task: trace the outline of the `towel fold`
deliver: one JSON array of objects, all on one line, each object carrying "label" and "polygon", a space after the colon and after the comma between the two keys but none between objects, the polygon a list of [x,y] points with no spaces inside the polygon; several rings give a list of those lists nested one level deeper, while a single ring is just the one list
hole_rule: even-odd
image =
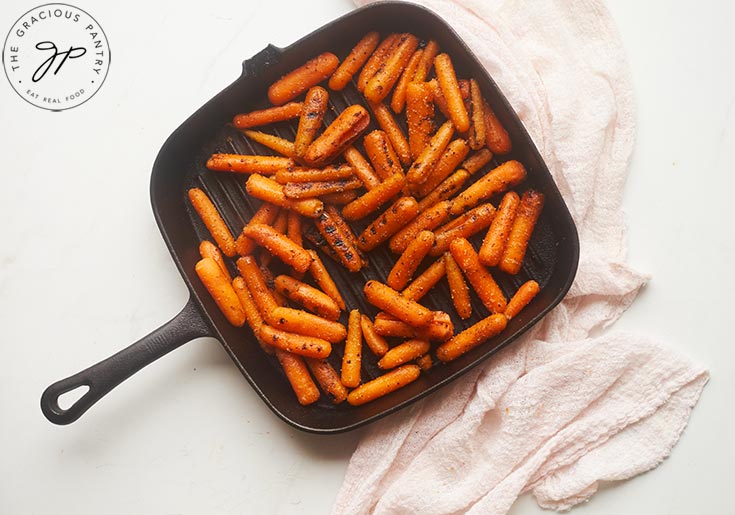
[{"label": "towel fold", "polygon": [[681,434],[709,376],[706,369],[658,343],[638,335],[603,332],[629,307],[648,277],[626,265],[626,241],[621,198],[634,141],[635,117],[632,89],[623,48],[609,12],[599,0],[540,0],[529,3],[511,0],[424,0],[420,1],[448,21],[482,61],[521,118],[543,156],[578,226],[581,249],[578,273],[568,296],[522,339],[434,395],[367,428],[351,460],[333,514],[505,514],[519,495],[531,490],[541,507],[564,510],[593,496],[600,481],[621,481],[657,466],[668,455]]}]

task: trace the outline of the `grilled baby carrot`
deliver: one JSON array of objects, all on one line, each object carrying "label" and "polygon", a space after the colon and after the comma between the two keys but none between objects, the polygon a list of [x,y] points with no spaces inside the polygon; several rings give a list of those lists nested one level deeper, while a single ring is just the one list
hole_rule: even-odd
[{"label": "grilled baby carrot", "polygon": [[443,201],[452,197],[455,193],[461,189],[465,182],[469,179],[470,175],[466,170],[459,169],[441,183],[425,197],[419,203],[419,208],[422,212],[439,202]]},{"label": "grilled baby carrot", "polygon": [[394,89],[390,104],[392,110],[397,114],[403,111],[406,101],[406,89],[409,83],[413,81],[418,66],[421,61],[423,53],[423,49],[417,49],[413,54],[403,70],[399,79]]},{"label": "grilled baby carrot", "polygon": [[400,294],[408,299],[418,302],[423,296],[441,280],[445,273],[445,265],[444,260],[440,258],[431,265],[410,284]]},{"label": "grilled baby carrot", "polygon": [[397,195],[403,188],[405,184],[405,179],[403,175],[395,174],[384,181],[378,186],[370,190],[345,206],[342,211],[344,218],[349,221],[354,221],[362,218],[374,211]]},{"label": "grilled baby carrot", "polygon": [[334,281],[329,274],[323,263],[315,251],[311,250],[307,250],[312,258],[312,262],[309,270],[312,277],[323,292],[329,296],[342,310],[346,310],[346,305]]},{"label": "grilled baby carrot", "polygon": [[222,271],[223,275],[231,282],[232,280],[231,276],[224,261],[221,253],[218,248],[214,244],[207,240],[203,240],[200,244],[199,249],[201,258],[212,258],[218,265]]},{"label": "grilled baby carrot", "polygon": [[471,316],[472,310],[469,289],[462,274],[461,270],[450,253],[444,253],[444,259],[446,270],[446,274],[450,289],[450,295],[457,314],[464,320]]},{"label": "grilled baby carrot", "polygon": [[517,274],[520,270],[530,238],[544,204],[544,195],[534,190],[528,190],[522,196],[508,237],[504,251],[499,264],[500,269],[509,274]]},{"label": "grilled baby carrot", "polygon": [[373,249],[387,240],[409,221],[415,217],[419,211],[418,204],[413,197],[401,197],[369,225],[357,238],[357,245],[359,249],[366,252]]},{"label": "grilled baby carrot", "polygon": [[481,262],[488,266],[495,266],[499,263],[509,235],[511,230],[520,199],[516,192],[512,191],[505,194],[498,208],[497,213],[493,220],[483,241],[482,245],[478,254]]},{"label": "grilled baby carrot", "polygon": [[416,160],[429,142],[434,129],[434,106],[431,88],[426,82],[410,82],[406,88],[406,114],[408,130],[410,157]]},{"label": "grilled baby carrot", "polygon": [[266,125],[295,118],[299,116],[301,112],[303,103],[299,102],[291,102],[281,106],[273,107],[236,115],[233,119],[233,126],[239,129],[247,129],[253,127]]},{"label": "grilled baby carrot", "polygon": [[526,171],[523,165],[519,161],[512,160],[504,163],[489,172],[459,194],[452,203],[451,214],[456,215],[460,214],[473,207],[483,200],[488,198],[496,194],[503,192],[525,180],[526,176]]},{"label": "grilled baby carrot", "polygon": [[439,228],[436,232],[436,240],[430,254],[435,255],[443,254],[449,248],[449,244],[458,237],[467,238],[473,235],[489,226],[494,218],[495,214],[495,209],[492,204],[487,203],[481,205],[476,208],[469,211],[455,220],[456,225],[450,228],[445,229]]},{"label": "grilled baby carrot", "polygon": [[435,240],[434,232],[429,231],[421,231],[411,243],[410,243],[394,265],[389,274],[386,283],[392,288],[396,290],[401,290],[406,286],[426,255],[429,253]]},{"label": "grilled baby carrot", "polygon": [[400,160],[394,149],[392,144],[384,131],[380,130],[375,130],[366,135],[363,141],[365,151],[374,169],[383,181],[384,180],[395,174],[403,175],[403,169],[401,165]]},{"label": "grilled baby carrot", "polygon": [[414,301],[407,299],[398,292],[386,285],[374,280],[370,280],[364,286],[363,290],[368,301],[375,306],[391,314],[397,318],[415,327],[427,326],[432,321],[432,312],[427,308]]},{"label": "grilled baby carrot", "polygon": [[270,175],[275,174],[278,170],[293,167],[295,162],[289,157],[271,156],[229,154],[213,154],[206,163],[208,170],[254,174],[255,173]]},{"label": "grilled baby carrot", "polygon": [[360,322],[362,332],[365,342],[374,355],[381,357],[388,351],[389,346],[383,337],[376,332],[373,322],[365,315],[361,313]]},{"label": "grilled baby carrot", "polygon": [[351,391],[348,397],[348,403],[354,406],[361,405],[388,394],[411,383],[419,377],[421,369],[417,365],[409,364],[395,369],[366,383]]},{"label": "grilled baby carrot", "polygon": [[385,370],[397,367],[415,359],[429,351],[431,345],[425,340],[413,339],[405,342],[390,349],[378,362],[378,367]]},{"label": "grilled baby carrot", "polygon": [[323,201],[316,199],[290,199],[286,197],[282,185],[271,179],[258,174],[253,174],[248,179],[246,183],[246,189],[249,194],[254,197],[284,208],[295,211],[304,216],[311,218],[316,218],[323,212]]},{"label": "grilled baby carrot", "polygon": [[362,344],[361,314],[357,309],[350,311],[348,322],[348,332],[343,354],[341,373],[341,380],[343,385],[353,389],[361,383]]},{"label": "grilled baby carrot", "polygon": [[461,168],[467,170],[470,174],[474,174],[492,160],[493,156],[492,152],[488,148],[484,148],[479,150],[471,155],[461,164]]},{"label": "grilled baby carrot", "polygon": [[319,86],[314,86],[308,90],[304,101],[294,142],[294,151],[295,155],[301,158],[305,155],[307,149],[315,137],[321,127],[323,118],[327,110],[329,96],[327,91],[323,88]]},{"label": "grilled baby carrot", "polygon": [[246,237],[250,238],[265,248],[274,255],[290,266],[296,271],[302,273],[309,269],[311,262],[311,257],[307,251],[286,236],[280,233],[270,226],[263,224],[254,224],[245,227],[242,232]]},{"label": "grilled baby carrot", "polygon": [[506,309],[507,302],[501,290],[488,270],[481,264],[477,255],[469,241],[463,238],[460,238],[453,241],[450,245],[450,251],[452,256],[464,273],[480,299],[488,310],[492,313],[501,313]]},{"label": "grilled baby carrot", "polygon": [[321,166],[333,160],[341,154],[343,150],[362,134],[370,122],[370,117],[366,109],[360,105],[355,104],[344,109],[319,137],[310,144],[303,157],[304,161],[313,166]]},{"label": "grilled baby carrot", "polygon": [[281,105],[295,98],[313,86],[317,85],[328,77],[335,71],[339,63],[338,59],[333,53],[325,52],[307,62],[303,65],[287,74],[271,85],[268,89],[268,97],[272,104],[277,105]]},{"label": "grilled baby carrot", "polygon": [[389,55],[387,56],[383,65],[375,73],[367,83],[363,92],[364,96],[371,102],[376,103],[382,102],[388,95],[394,85],[398,80],[402,71],[405,67],[418,46],[419,40],[413,34],[405,33],[400,35]]},{"label": "grilled baby carrot", "polygon": [[[264,202],[251,218],[247,225],[258,223],[268,224],[268,225],[272,224],[278,215],[281,208],[268,202]],[[235,243],[237,252],[241,256],[245,256],[252,253],[256,246],[255,242],[240,233]]]},{"label": "grilled baby carrot", "polygon": [[337,322],[329,320],[302,310],[279,306],[263,317],[273,327],[280,330],[301,335],[321,338],[332,343],[337,343],[343,341],[346,336],[346,330],[344,326]]},{"label": "grilled baby carrot", "polygon": [[520,287],[507,304],[504,314],[506,318],[510,319],[517,315],[538,293],[540,289],[539,284],[533,280],[529,280]]},{"label": "grilled baby carrot", "polygon": [[443,95],[446,100],[450,117],[458,131],[464,133],[469,129],[470,123],[469,117],[463,100],[451,58],[448,54],[444,53],[435,56],[434,65],[437,79]]},{"label": "grilled baby carrot", "polygon": [[312,379],[303,358],[297,355],[277,349],[276,355],[281,366],[296,396],[299,403],[303,405],[308,405],[317,401],[320,396],[319,390]]},{"label": "grilled baby carrot", "polygon": [[505,316],[501,314],[494,314],[484,319],[458,334],[438,348],[436,354],[439,359],[444,362],[449,362],[468,352],[490,338],[500,333],[507,326],[507,320]]},{"label": "grilled baby carrot", "polygon": [[250,139],[289,158],[295,158],[295,150],[294,143],[278,136],[269,134],[263,132],[251,130],[243,130],[242,132]]},{"label": "grilled baby carrot", "polygon": [[346,400],[348,393],[346,388],[340,381],[340,377],[328,361],[324,359],[305,358],[306,363],[322,390],[329,396],[331,401],[335,404],[339,404]]},{"label": "grilled baby carrot", "polygon": [[495,114],[488,104],[484,103],[484,111],[486,131],[487,145],[490,150],[497,154],[507,154],[512,148],[512,142],[507,132],[500,122]]},{"label": "grilled baby carrot", "polygon": [[335,193],[341,193],[346,191],[355,190],[362,187],[362,182],[356,178],[342,179],[331,181],[319,181],[311,182],[285,183],[283,190],[286,197],[292,199],[300,199],[320,197],[324,195]]},{"label": "grilled baby carrot", "polygon": [[240,328],[246,321],[246,314],[229,280],[225,276],[216,261],[211,258],[205,258],[196,263],[195,271],[219,308],[227,320],[233,325]]},{"label": "grilled baby carrot", "polygon": [[301,356],[321,359],[326,358],[331,354],[332,348],[331,343],[321,338],[285,332],[274,328],[267,324],[263,324],[260,328],[259,333],[263,341],[277,349],[293,353]]},{"label": "grilled baby carrot", "polygon": [[235,255],[235,241],[230,231],[214,205],[204,191],[198,188],[191,188],[188,192],[189,199],[197,213],[221,250],[226,256],[231,257]]},{"label": "grilled baby carrot", "polygon": [[408,141],[405,135],[386,105],[382,103],[369,103],[376,120],[386,135],[394,149],[401,163],[408,166],[412,159]]},{"label": "grilled baby carrot", "polygon": [[350,81],[360,68],[368,59],[377,46],[380,40],[380,36],[378,32],[372,31],[363,37],[355,46],[330,78],[328,84],[329,88],[336,91],[342,90]]},{"label": "grilled baby carrot", "polygon": [[377,71],[384,63],[386,59],[400,35],[396,33],[394,33],[387,36],[378,46],[368,59],[360,73],[357,80],[357,87],[358,91],[363,92],[367,84]]},{"label": "grilled baby carrot", "polygon": [[417,216],[390,239],[389,247],[393,253],[402,253],[421,231],[426,230],[431,231],[443,223],[449,215],[449,209],[452,204],[448,201],[441,201]]},{"label": "grilled baby carrot", "polygon": [[417,194],[422,197],[427,195],[432,191],[457,169],[460,163],[465,157],[469,151],[469,146],[464,139],[455,139],[446,147],[445,151],[439,160],[430,172],[425,182],[417,188]]},{"label": "grilled baby carrot", "polygon": [[486,145],[486,127],[482,94],[479,85],[475,79],[470,79],[471,103],[471,124],[468,138],[470,145],[473,150],[478,150]]},{"label": "grilled baby carrot", "polygon": [[353,168],[344,164],[339,166],[328,166],[324,168],[306,168],[302,167],[280,170],[275,174],[274,178],[279,184],[313,182],[328,181],[332,181],[351,178],[353,175]]},{"label": "grilled baby carrot", "polygon": [[276,291],[303,306],[307,309],[326,319],[334,321],[338,320],[341,312],[340,308],[334,300],[325,293],[303,282],[286,275],[280,275],[275,278],[274,283]]},{"label": "grilled baby carrot", "polygon": [[454,127],[452,121],[447,121],[440,127],[420,154],[417,159],[413,162],[406,175],[408,183],[414,188],[426,181],[430,172],[441,157],[450,141],[454,133]]},{"label": "grilled baby carrot", "polygon": [[381,183],[380,179],[376,174],[368,162],[354,146],[349,146],[344,150],[343,155],[352,168],[354,175],[360,179],[364,185],[366,189],[370,190],[376,187]]}]

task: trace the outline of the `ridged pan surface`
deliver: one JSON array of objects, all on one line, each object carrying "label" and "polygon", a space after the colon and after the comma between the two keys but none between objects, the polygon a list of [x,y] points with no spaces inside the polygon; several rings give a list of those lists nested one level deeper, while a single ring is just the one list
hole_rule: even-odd
[{"label": "ridged pan surface", "polygon": [[[424,396],[457,377],[521,335],[564,297],[576,272],[579,248],[575,226],[548,170],[517,116],[482,66],[447,24],[425,9],[410,4],[383,3],[356,10],[283,49],[270,46],[244,64],[242,76],[193,115],[172,134],[163,147],[154,166],[151,183],[152,202],[157,221],[175,261],[194,296],[232,359],[265,402],[285,421],[306,431],[329,433],[352,429],[396,410]],[[229,325],[194,273],[200,241],[211,237],[187,199],[188,188],[199,187],[209,195],[234,235],[238,234],[261,203],[245,194],[246,175],[208,171],[204,164],[212,152],[275,155],[273,151],[251,141],[229,124],[235,114],[268,106],[266,88],[281,76],[322,52],[333,52],[342,60],[363,35],[375,29],[383,36],[392,32],[412,32],[424,42],[434,38],[452,58],[459,78],[476,78],[486,99],[508,131],[515,147],[509,155],[498,156],[470,179],[475,180],[502,162],[513,158],[525,164],[529,177],[517,190],[534,188],[546,194],[546,203],[532,237],[522,271],[514,277],[491,269],[508,299],[526,280],[533,278],[542,286],[539,294],[501,334],[449,364],[438,364],[409,386],[364,406],[334,405],[324,396],[316,403],[306,407],[299,405],[276,359],[263,353],[249,328],[236,328]],[[368,279],[385,280],[397,257],[383,245],[369,254],[369,267],[354,275],[322,253],[322,259],[338,285],[348,306],[374,317],[377,310],[366,302],[361,288]],[[421,302],[431,309],[450,313],[457,333],[489,315],[477,296],[472,296],[473,317],[464,321],[457,316],[452,304],[446,279],[441,281]],[[358,103],[370,108],[352,83],[341,92],[330,91],[330,108],[324,120],[328,125],[346,106]],[[363,354],[363,382],[382,374],[374,356],[366,348]],[[262,130],[293,140],[298,122],[278,123]],[[340,368],[343,344],[336,344],[330,360],[336,369]],[[352,226],[358,234],[378,213],[374,214]],[[484,232],[470,239],[478,249]],[[373,119],[367,132],[378,127]],[[342,314],[341,323],[347,324],[347,313]],[[229,262],[232,273],[237,274],[233,261]],[[404,116],[397,116],[405,131]],[[433,260],[427,259],[418,274]],[[274,260],[276,273],[280,263]],[[490,200],[497,206],[498,197]]]}]

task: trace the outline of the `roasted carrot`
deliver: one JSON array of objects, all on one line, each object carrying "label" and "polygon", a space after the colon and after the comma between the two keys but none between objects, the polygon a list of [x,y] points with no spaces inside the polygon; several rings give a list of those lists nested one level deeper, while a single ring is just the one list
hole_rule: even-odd
[{"label": "roasted carrot", "polygon": [[[428,83],[432,90],[433,99],[436,106],[447,119],[451,119],[451,115],[448,103],[436,78],[429,80]],[[465,80],[458,80],[459,90],[463,100],[470,98],[470,94],[469,81]]]},{"label": "roasted carrot", "polygon": [[272,107],[264,109],[236,115],[233,119],[233,126],[239,129],[247,129],[253,127],[266,125],[292,119],[298,117],[301,113],[303,104],[300,102],[291,102],[284,105],[276,107]]},{"label": "roasted carrot", "polygon": [[223,274],[230,283],[232,278],[220,252],[216,245],[207,240],[203,240],[200,244],[199,249],[201,258],[212,258],[219,266]]},{"label": "roasted carrot", "polygon": [[465,182],[469,179],[470,175],[466,170],[460,169],[451,175],[419,202],[419,208],[422,212],[440,202],[450,198],[461,189]]},{"label": "roasted carrot", "polygon": [[524,307],[530,303],[533,298],[537,295],[540,289],[539,284],[533,280],[529,280],[520,287],[507,304],[504,314],[509,320],[517,315]]},{"label": "roasted carrot", "polygon": [[[251,218],[247,225],[257,223],[272,224],[278,215],[281,208],[268,202],[264,202]],[[240,233],[235,243],[237,252],[241,256],[245,256],[253,252],[256,246],[255,242]]]},{"label": "roasted carrot", "polygon": [[394,149],[400,161],[403,165],[407,165],[412,162],[408,140],[387,106],[382,103],[369,103],[374,116],[379,125],[386,135]]},{"label": "roasted carrot", "polygon": [[389,345],[382,336],[377,333],[371,320],[365,315],[361,313],[360,321],[360,325],[365,342],[374,355],[381,357],[388,351]]},{"label": "roasted carrot", "polygon": [[303,240],[301,228],[302,226],[302,220],[301,216],[297,213],[293,211],[288,211],[287,228],[286,234],[292,241],[298,245],[303,247]]},{"label": "roasted carrot", "polygon": [[387,36],[378,46],[367,61],[359,74],[357,81],[357,87],[358,91],[363,92],[370,79],[372,78],[379,68],[383,65],[393,46],[398,40],[401,35],[394,33]]},{"label": "roasted carrot", "polygon": [[428,177],[425,182],[418,187],[417,194],[422,197],[427,195],[433,190],[455,171],[469,151],[469,146],[464,139],[456,139],[449,143],[440,159],[429,173]]},{"label": "roasted carrot", "polygon": [[415,365],[409,364],[404,365],[361,385],[349,393],[348,398],[348,403],[354,406],[361,405],[388,394],[407,385],[415,380],[419,377],[421,369]]},{"label": "roasted carrot", "polygon": [[357,198],[358,196],[357,190],[348,190],[348,191],[326,194],[319,197],[325,203],[329,205],[338,205],[342,206],[348,204]]},{"label": "roasted carrot", "polygon": [[291,183],[285,184],[283,190],[286,197],[292,199],[297,199],[314,198],[333,193],[341,193],[346,191],[355,190],[362,187],[362,182],[355,177],[350,179],[342,179],[331,181],[305,182]]},{"label": "roasted carrot", "polygon": [[325,52],[307,62],[298,68],[290,72],[274,83],[268,89],[268,97],[272,104],[277,105],[281,105],[297,97],[313,86],[318,84],[330,76],[337,68],[339,64],[339,60],[333,53]]},{"label": "roasted carrot", "polygon": [[405,33],[400,35],[389,55],[386,58],[383,65],[375,73],[367,83],[363,92],[364,96],[371,102],[377,103],[381,102],[387,97],[394,85],[398,80],[402,71],[405,67],[418,46],[419,42],[417,37],[409,33]]},{"label": "roasted carrot", "polygon": [[334,300],[325,293],[303,282],[286,275],[280,275],[275,278],[274,282],[275,290],[295,302],[303,306],[307,309],[324,318],[334,321],[338,320],[341,312],[340,308]]},{"label": "roasted carrot", "polygon": [[312,258],[312,262],[310,266],[310,274],[322,291],[330,297],[342,310],[346,310],[346,305],[334,281],[329,274],[323,263],[315,251],[309,250],[310,255]]},{"label": "roasted carrot", "polygon": [[520,270],[527,248],[530,239],[539,216],[544,204],[544,195],[538,191],[532,190],[528,190],[522,196],[499,264],[499,268],[505,272],[511,274],[517,274]]},{"label": "roasted carrot", "polygon": [[448,249],[451,242],[458,238],[468,238],[484,229],[490,225],[495,216],[495,208],[491,203],[485,203],[469,211],[456,219],[456,224],[450,228],[448,223],[446,229],[440,228],[435,231],[436,235],[436,240],[430,254],[436,256],[444,253]]},{"label": "roasted carrot", "polygon": [[369,280],[364,286],[363,290],[368,302],[415,327],[427,326],[432,321],[432,312],[427,308],[403,296],[398,292],[386,285],[375,280]]},{"label": "roasted carrot", "polygon": [[328,84],[329,88],[336,91],[342,90],[350,81],[360,68],[369,58],[372,53],[376,48],[380,40],[380,36],[378,32],[372,31],[363,37],[355,46],[330,78]]},{"label": "roasted carrot", "polygon": [[427,372],[432,368],[433,362],[431,356],[427,353],[420,357],[415,360],[416,364],[420,367],[422,371]]},{"label": "roasted carrot", "polygon": [[213,154],[205,164],[209,170],[252,174],[255,173],[269,175],[275,174],[279,170],[289,168],[294,166],[294,162],[290,157],[270,156],[229,154]]},{"label": "roasted carrot", "polygon": [[346,400],[348,393],[346,388],[340,381],[340,377],[328,361],[324,359],[305,358],[306,363],[322,390],[329,396],[331,401],[335,404],[339,404]]},{"label": "roasted carrot", "polygon": [[264,319],[273,327],[280,330],[301,335],[321,338],[332,343],[337,343],[343,341],[346,336],[346,330],[344,326],[338,322],[332,321],[302,310],[279,306],[267,314],[264,314]]},{"label": "roasted carrot", "polygon": [[432,137],[427,145],[421,152],[417,159],[413,162],[406,175],[408,183],[414,188],[426,181],[430,172],[441,157],[450,141],[454,133],[454,127],[452,121],[447,121],[442,125]]},{"label": "roasted carrot", "polygon": [[275,349],[261,340],[259,330],[264,321],[250,292],[245,281],[242,277],[238,276],[232,282],[233,288],[245,312],[247,324],[251,329],[263,351],[272,355]]},{"label": "roasted carrot", "polygon": [[314,222],[317,229],[331,249],[333,250],[338,261],[348,270],[352,272],[358,272],[363,266],[363,261],[356,246],[353,234],[347,225],[336,210],[329,209],[323,212]]},{"label": "roasted carrot", "polygon": [[376,315],[374,324],[375,330],[378,334],[389,337],[408,338],[416,338],[431,341],[445,341],[451,338],[454,333],[454,327],[450,317],[447,313],[439,311],[440,312],[432,312],[433,317],[431,322],[426,326],[419,328],[415,328],[404,322],[386,313],[382,312]]},{"label": "roasted carrot", "polygon": [[488,266],[495,266],[499,263],[509,235],[511,230],[520,199],[516,192],[512,191],[505,194],[498,208],[497,213],[493,220],[483,241],[482,245],[478,254],[481,262]]},{"label": "roasted carrot", "polygon": [[424,82],[429,75],[435,58],[439,50],[439,46],[435,40],[430,40],[423,49],[424,50],[414,76],[412,80],[415,82]]},{"label": "roasted carrot", "polygon": [[269,134],[263,132],[251,130],[243,130],[242,132],[250,139],[289,158],[295,158],[295,150],[294,143],[278,136]]},{"label": "roasted carrot", "polygon": [[305,357],[309,357],[321,359],[326,358],[331,354],[332,348],[331,343],[321,338],[291,333],[279,330],[267,324],[263,324],[259,329],[260,336],[264,341],[275,348]]},{"label": "roasted carrot", "polygon": [[323,201],[316,199],[290,199],[286,197],[282,185],[271,179],[258,174],[253,174],[248,179],[246,183],[246,191],[252,196],[273,204],[295,211],[304,216],[311,218],[315,218],[319,216],[323,210]]},{"label": "roasted carrot", "polygon": [[393,253],[402,253],[421,231],[427,230],[431,231],[443,223],[449,215],[449,209],[452,204],[448,201],[441,201],[418,215],[390,239],[389,247]]},{"label": "roasted carrot", "polygon": [[418,302],[423,296],[441,280],[445,273],[445,264],[444,260],[440,258],[431,265],[410,284],[400,293],[406,298]]},{"label": "roasted carrot", "polygon": [[471,316],[472,310],[469,289],[462,274],[461,270],[449,252],[444,254],[446,274],[450,290],[450,295],[457,314],[464,320]]},{"label": "roasted carrot", "polygon": [[484,148],[479,150],[471,155],[461,164],[461,168],[467,170],[471,174],[475,173],[491,161],[493,157],[492,153],[488,148]]},{"label": "roasted carrot", "polygon": [[298,272],[304,273],[310,266],[311,262],[311,257],[305,249],[294,242],[286,236],[273,229],[273,227],[263,224],[255,224],[246,226],[243,230],[243,234],[265,248],[275,256]]},{"label": "roasted carrot", "polygon": [[503,192],[525,180],[526,176],[526,171],[523,165],[519,161],[512,160],[504,163],[489,172],[459,194],[452,203],[451,214],[456,215],[460,214],[473,207],[483,200]]},{"label": "roasted carrot", "polygon": [[486,132],[487,144],[488,148],[494,153],[504,155],[512,150],[512,143],[509,135],[498,119],[494,112],[487,103],[484,103],[484,111]]},{"label": "roasted carrot", "polygon": [[397,195],[403,188],[405,184],[405,178],[403,175],[395,174],[384,181],[378,186],[368,191],[364,194],[345,206],[342,211],[344,218],[349,221],[354,221],[362,218],[374,211]]},{"label": "roasted carrot", "polygon": [[333,160],[341,154],[343,150],[362,134],[370,122],[370,117],[366,109],[360,105],[355,104],[347,107],[337,117],[324,131],[319,137],[310,144],[303,157],[304,161],[313,166],[321,166]]},{"label": "roasted carrot", "polygon": [[447,102],[450,118],[459,132],[464,133],[469,129],[470,123],[469,117],[463,100],[451,58],[448,54],[444,53],[435,56],[434,65],[437,79],[443,95]]},{"label": "roasted carrot", "polygon": [[392,110],[397,114],[402,112],[406,103],[406,89],[409,83],[412,81],[423,54],[423,49],[417,49],[413,54],[403,70],[399,79],[394,89],[390,105]]},{"label": "roasted carrot", "polygon": [[421,231],[416,237],[408,246],[394,265],[389,274],[386,283],[392,288],[396,290],[402,290],[408,283],[426,255],[429,253],[435,240],[434,232],[428,231]]},{"label": "roasted carrot", "polygon": [[354,388],[360,385],[361,379],[362,349],[362,339],[361,316],[360,312],[355,309],[350,312],[348,322],[348,332],[343,355],[341,373],[341,380],[343,385],[350,388]]},{"label": "roasted carrot", "polygon": [[424,340],[412,339],[390,349],[378,362],[378,367],[382,369],[392,369],[415,359],[429,351],[430,345],[428,341]]},{"label": "roasted carrot", "polygon": [[324,168],[307,168],[301,167],[290,169],[279,170],[274,177],[275,181],[280,184],[313,182],[332,181],[346,179],[353,177],[353,171],[352,167],[346,165],[334,166],[331,165]]},{"label": "roasted carrot", "polygon": [[361,180],[366,189],[370,190],[378,186],[381,181],[365,158],[354,146],[348,146],[344,151],[343,155],[352,168],[354,175]]},{"label": "roasted carrot", "polygon": [[485,117],[483,105],[483,100],[479,85],[475,79],[470,79],[471,103],[471,124],[468,138],[470,146],[473,150],[478,150],[482,148],[486,145],[486,132]]},{"label": "roasted carrot", "polygon": [[395,174],[403,175],[403,169],[401,165],[400,160],[385,132],[381,130],[375,130],[366,135],[363,141],[365,151],[374,169],[383,181],[384,180]]},{"label": "roasted carrot", "polygon": [[500,333],[507,326],[507,320],[505,316],[501,314],[495,314],[489,316],[465,330],[461,332],[445,343],[438,347],[436,354],[439,359],[444,362],[449,362],[468,352],[490,338]]},{"label": "roasted carrot", "polygon": [[200,279],[227,320],[233,325],[240,328],[246,321],[246,314],[229,280],[225,276],[216,261],[211,258],[204,258],[195,265],[195,270]]},{"label": "roasted carrot", "polygon": [[281,366],[296,396],[299,403],[303,405],[308,405],[317,401],[320,396],[319,390],[312,379],[304,362],[303,358],[294,354],[277,349],[276,355]]},{"label": "roasted carrot", "polygon": [[278,305],[267,283],[262,271],[252,256],[245,256],[238,259],[236,263],[239,271],[246,283],[249,291],[260,313],[261,317],[265,318],[265,315],[275,309]]},{"label": "roasted carrot", "polygon": [[463,238],[457,238],[450,245],[450,251],[452,256],[462,270],[465,275],[480,299],[488,310],[492,313],[502,313],[507,305],[507,301],[502,292],[489,271],[481,264],[477,255],[469,241]]},{"label": "roasted carrot", "polygon": [[323,118],[327,110],[329,96],[327,91],[323,88],[319,86],[314,86],[308,90],[304,101],[294,142],[294,154],[302,159],[305,154],[307,149],[316,136],[317,133],[321,127]]},{"label": "roasted carrot", "polygon": [[373,249],[387,240],[409,221],[415,217],[418,213],[418,204],[413,197],[401,197],[372,222],[358,237],[357,241],[357,245],[359,249],[366,252]]},{"label": "roasted carrot", "polygon": [[428,144],[434,131],[434,106],[431,88],[427,83],[421,82],[410,82],[406,88],[406,114],[408,131],[410,158],[417,159],[423,150]]},{"label": "roasted carrot", "polygon": [[231,257],[235,255],[235,241],[230,231],[216,208],[204,191],[198,188],[191,188],[188,192],[189,198],[193,206],[220,249],[226,256]]}]

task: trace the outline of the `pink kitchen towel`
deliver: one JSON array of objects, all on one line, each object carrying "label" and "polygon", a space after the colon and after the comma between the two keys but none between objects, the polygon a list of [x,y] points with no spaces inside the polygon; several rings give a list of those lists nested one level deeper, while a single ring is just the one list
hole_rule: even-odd
[{"label": "pink kitchen towel", "polygon": [[653,468],[666,458],[679,438],[709,376],[705,368],[659,344],[641,336],[604,331],[631,305],[647,277],[627,266],[622,197],[635,134],[634,100],[625,54],[611,16],[600,0],[456,0],[421,0],[423,4],[448,21],[478,56],[522,119],[548,165],[577,224],[582,248],[578,272],[567,298],[522,339],[436,394],[366,429],[351,460],[333,511],[336,515],[369,514],[506,514],[519,494],[531,491],[541,506],[561,511],[592,497],[601,481],[621,481]]}]

